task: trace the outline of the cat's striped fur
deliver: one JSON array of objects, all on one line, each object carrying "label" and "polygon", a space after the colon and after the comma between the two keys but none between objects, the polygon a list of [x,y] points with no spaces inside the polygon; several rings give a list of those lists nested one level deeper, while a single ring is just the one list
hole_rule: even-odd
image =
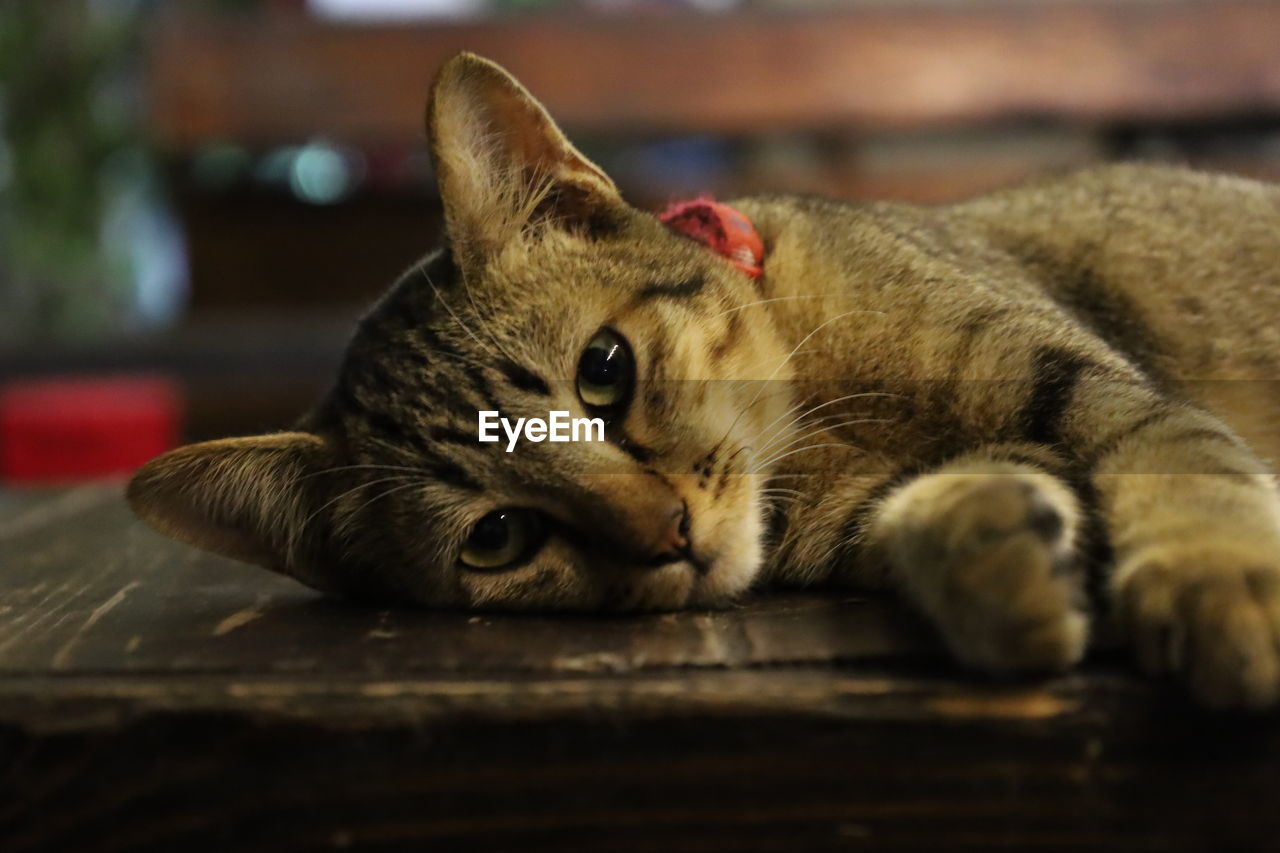
[{"label": "cat's striped fur", "polygon": [[[358,327],[333,392],[291,433],[186,446],[147,465],[130,486],[132,504],[154,526],[189,542],[263,564],[322,588],[458,607],[620,609],[702,606],[725,602],[755,583],[860,582],[893,586],[930,617],[959,659],[993,671],[1063,669],[1081,658],[1090,631],[1090,598],[1105,604],[1147,670],[1178,672],[1206,703],[1260,707],[1280,700],[1280,500],[1267,458],[1275,458],[1280,315],[1280,189],[1254,182],[1154,167],[1106,167],[937,208],[772,196],[731,202],[754,222],[766,245],[764,275],[755,280],[621,200],[609,179],[571,146],[529,94],[495,65],[464,54],[441,71],[427,121],[446,211],[448,246],[411,270]],[[511,455],[475,440],[479,408],[520,417],[581,408],[573,380],[583,346],[603,326],[621,333],[635,354],[636,391],[603,444],[523,444]],[[479,517],[504,505],[540,507],[555,527],[538,553],[506,571],[482,572],[460,566],[458,552]],[[683,558],[654,561],[679,518]]]}]

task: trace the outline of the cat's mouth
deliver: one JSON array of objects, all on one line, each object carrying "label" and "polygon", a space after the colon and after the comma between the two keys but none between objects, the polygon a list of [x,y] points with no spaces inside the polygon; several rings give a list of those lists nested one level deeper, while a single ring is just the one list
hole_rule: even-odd
[{"label": "cat's mouth", "polygon": [[[632,577],[637,586],[636,600],[648,606],[675,607],[705,606],[716,607],[725,605],[754,582],[763,561],[762,536],[764,531],[761,514],[754,511],[755,497],[753,493],[742,491],[714,502],[696,492],[686,496],[684,516],[675,535],[668,537],[660,554],[640,555],[632,552],[630,564],[640,571]],[[729,503],[736,499],[740,504]]]},{"label": "cat's mouth", "polygon": [[678,563],[688,563],[698,575],[704,576],[709,574],[714,564],[714,557],[709,557],[698,552],[690,542],[675,551],[657,556],[642,564],[646,568],[656,569]]},{"label": "cat's mouth", "polygon": [[686,558],[697,574],[704,576],[708,575],[711,571],[714,564],[714,558],[710,558],[697,554],[691,548]]}]

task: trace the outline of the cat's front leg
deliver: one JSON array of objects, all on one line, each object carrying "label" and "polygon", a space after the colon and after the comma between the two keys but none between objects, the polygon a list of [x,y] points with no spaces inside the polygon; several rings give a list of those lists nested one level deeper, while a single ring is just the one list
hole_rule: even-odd
[{"label": "cat's front leg", "polygon": [[1225,424],[1197,409],[1165,402],[1100,444],[1095,453],[1094,482],[1116,557],[1111,579],[1115,614],[1141,665],[1152,674],[1172,674],[1182,679],[1200,700],[1214,707],[1263,708],[1280,701],[1280,502],[1273,474]]},{"label": "cat's front leg", "polygon": [[898,486],[878,504],[864,531],[862,555],[881,566],[888,579],[929,617],[954,655],[964,663],[992,672],[1055,671],[1069,667],[1082,657],[1090,630],[1078,554],[1082,512],[1075,494],[1063,481],[1032,462],[1012,459],[1004,449],[993,448],[960,458]]}]

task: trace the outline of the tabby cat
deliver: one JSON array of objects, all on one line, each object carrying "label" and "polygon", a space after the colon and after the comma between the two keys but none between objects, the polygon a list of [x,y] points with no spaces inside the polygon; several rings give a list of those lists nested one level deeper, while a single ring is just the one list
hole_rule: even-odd
[{"label": "tabby cat", "polygon": [[[358,326],[333,389],[292,431],[187,445],[146,464],[128,487],[133,509],[154,527],[185,542],[273,569],[323,590],[475,609],[664,609],[723,605],[753,586],[851,583],[892,587],[929,618],[959,661],[992,672],[1063,670],[1082,658],[1092,618],[1112,618],[1145,670],[1176,674],[1206,704],[1258,708],[1280,699],[1280,496],[1266,459],[1278,451],[1276,377],[1280,350],[1280,188],[1246,180],[1145,166],[1111,166],[1047,180],[941,208],[767,195],[730,203],[762,239],[761,269],[753,271],[623,201],[611,180],[571,145],[533,97],[498,65],[464,53],[443,66],[432,91],[426,124],[446,217],[447,245],[413,267]],[[494,444],[477,441],[478,410],[514,419],[560,410],[605,420],[604,442]]]}]

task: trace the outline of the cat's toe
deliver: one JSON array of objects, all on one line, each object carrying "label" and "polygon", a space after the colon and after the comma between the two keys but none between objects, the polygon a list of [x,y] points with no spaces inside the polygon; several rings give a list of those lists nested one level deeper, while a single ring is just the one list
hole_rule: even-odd
[{"label": "cat's toe", "polygon": [[1180,677],[1199,701],[1213,708],[1265,709],[1280,704],[1280,570],[1267,566],[1259,567],[1247,557],[1232,553],[1190,555],[1150,562],[1126,573],[1118,592],[1119,611],[1139,662],[1149,673],[1172,673]]},{"label": "cat's toe", "polygon": [[1088,616],[1077,606],[1075,585],[1058,571],[1057,560],[1043,539],[1030,532],[1024,532],[972,554],[963,564],[953,567],[947,587],[947,614],[939,621],[946,641],[961,662],[995,673],[1062,671],[1077,663],[1085,652],[1089,631]]},{"label": "cat's toe", "polygon": [[1054,479],[1008,465],[977,475],[924,478],[895,502],[896,550],[922,605],[929,613],[951,651],[964,663],[995,673],[1061,671],[1080,661],[1085,650],[1090,629],[1076,564],[1075,542],[1079,513],[1069,492]]}]

